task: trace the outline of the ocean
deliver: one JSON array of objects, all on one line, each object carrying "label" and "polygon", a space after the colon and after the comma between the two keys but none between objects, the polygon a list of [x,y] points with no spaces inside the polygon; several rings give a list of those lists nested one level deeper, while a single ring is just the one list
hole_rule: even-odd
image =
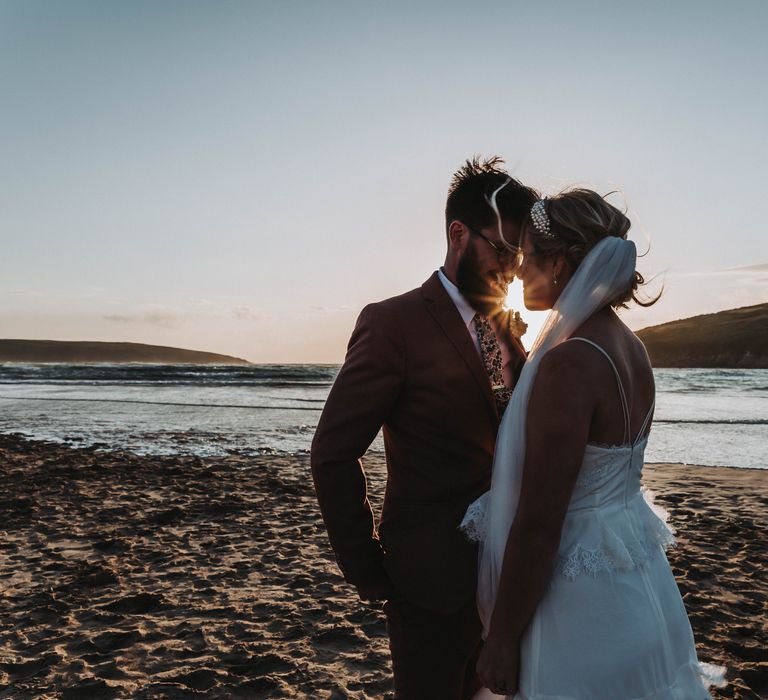
[{"label": "ocean", "polygon": [[[16,364],[0,364],[0,433],[21,433],[29,438],[111,450],[126,450],[139,454],[179,454],[204,456],[308,453],[318,419],[339,367],[334,365],[287,365],[211,366]],[[656,369],[657,392],[656,415],[646,454],[647,461],[768,469],[768,370],[702,369]],[[380,435],[372,445],[374,451],[384,450]]]}]

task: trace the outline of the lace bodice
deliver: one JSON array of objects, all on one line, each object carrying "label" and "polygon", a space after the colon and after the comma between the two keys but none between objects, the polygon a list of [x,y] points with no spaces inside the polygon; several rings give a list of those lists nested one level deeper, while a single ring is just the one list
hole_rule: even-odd
[{"label": "lace bodice", "polygon": [[[588,445],[564,521],[555,569],[557,574],[570,578],[586,574],[595,576],[604,571],[632,569],[645,563],[649,558],[673,545],[675,541],[673,529],[668,524],[668,513],[653,502],[653,493],[641,486],[641,477],[645,445],[648,439],[644,438],[634,445],[618,446]],[[485,525],[485,494],[469,507],[461,527],[470,539],[482,542]]]},{"label": "lace bodice", "polygon": [[597,575],[604,571],[632,569],[643,564],[654,555],[674,544],[674,532],[668,524],[668,514],[653,502],[653,494],[640,486],[646,440],[646,438],[633,445],[612,447],[588,445],[565,518],[555,571],[569,578],[584,574]]}]

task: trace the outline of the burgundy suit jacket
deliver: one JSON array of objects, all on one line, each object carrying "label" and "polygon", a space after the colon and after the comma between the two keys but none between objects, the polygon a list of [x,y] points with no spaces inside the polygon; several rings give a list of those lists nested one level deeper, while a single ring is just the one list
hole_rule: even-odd
[{"label": "burgundy suit jacket", "polygon": [[[447,613],[457,609],[476,593],[477,548],[457,529],[468,504],[489,488],[493,453],[499,419],[488,374],[459,312],[435,272],[419,289],[363,308],[351,337],[345,361],[328,396],[312,445],[311,464],[318,500],[336,558],[347,581],[355,585],[388,576],[400,596],[426,608]],[[367,499],[365,478],[361,459],[383,425],[388,477],[379,531]]]}]

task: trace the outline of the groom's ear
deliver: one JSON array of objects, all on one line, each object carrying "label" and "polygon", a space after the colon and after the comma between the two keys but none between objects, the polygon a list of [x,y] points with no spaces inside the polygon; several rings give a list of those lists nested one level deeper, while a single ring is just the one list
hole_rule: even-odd
[{"label": "groom's ear", "polygon": [[459,253],[464,250],[469,236],[469,232],[464,224],[458,220],[452,220],[448,227],[448,247]]}]

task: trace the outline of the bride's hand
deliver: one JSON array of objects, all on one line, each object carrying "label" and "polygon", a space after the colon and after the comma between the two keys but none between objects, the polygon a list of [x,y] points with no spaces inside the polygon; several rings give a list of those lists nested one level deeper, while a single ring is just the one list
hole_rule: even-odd
[{"label": "bride's hand", "polygon": [[520,642],[516,639],[499,638],[489,634],[481,652],[477,665],[477,672],[484,686],[496,694],[501,695],[512,696],[517,692],[519,677],[520,653]]},{"label": "bride's hand", "polygon": [[500,308],[489,316],[489,320],[494,330],[499,341],[502,345],[506,345],[512,354],[518,353],[521,349],[524,360],[525,354],[521,341],[521,336],[525,334],[528,326],[522,319],[520,313],[508,308]]},{"label": "bride's hand", "polygon": [[520,335],[525,332],[526,327],[519,314],[508,309],[502,309],[495,315],[488,318],[499,341],[502,355],[503,375],[505,385],[510,388],[514,387],[520,371],[527,358],[527,354],[520,340]]}]

